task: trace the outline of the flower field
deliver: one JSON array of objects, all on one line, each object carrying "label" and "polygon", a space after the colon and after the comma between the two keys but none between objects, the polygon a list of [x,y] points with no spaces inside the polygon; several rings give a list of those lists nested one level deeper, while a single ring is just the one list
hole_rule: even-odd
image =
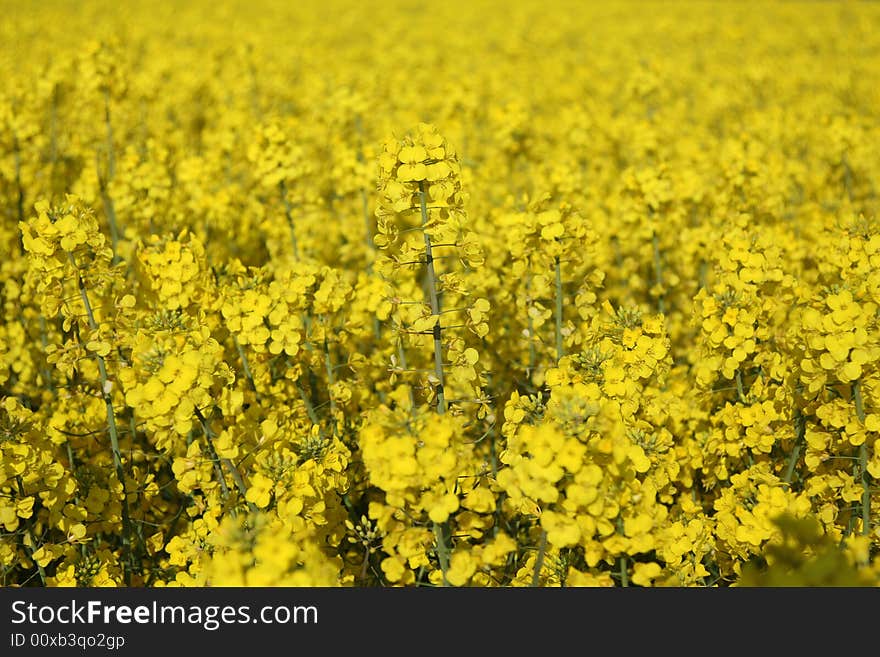
[{"label": "flower field", "polygon": [[880,8],[857,2],[476,2],[374,1],[15,2],[0,0],[0,575],[1,586],[843,586],[880,584]]}]

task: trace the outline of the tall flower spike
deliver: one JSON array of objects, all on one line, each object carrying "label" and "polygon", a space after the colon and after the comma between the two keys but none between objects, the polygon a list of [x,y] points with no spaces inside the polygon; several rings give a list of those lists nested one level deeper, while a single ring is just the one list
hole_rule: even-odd
[{"label": "tall flower spike", "polygon": [[[35,204],[37,216],[26,222],[20,222],[23,246],[28,254],[30,276],[37,280],[35,287],[41,298],[42,310],[50,317],[57,313],[63,317],[65,327],[74,326],[77,344],[86,335],[85,349],[93,354],[98,370],[101,395],[105,403],[113,461],[121,492],[122,514],[123,548],[128,559],[131,546],[131,529],[125,485],[126,476],[119,444],[119,435],[113,401],[113,384],[108,375],[106,357],[111,353],[111,346],[102,333],[98,308],[90,298],[90,293],[111,281],[113,274],[111,263],[112,251],[105,246],[105,239],[99,229],[93,212],[74,195],[67,195],[64,203],[54,206],[44,201]],[[130,572],[126,567],[125,574],[126,584],[130,584]]]},{"label": "tall flower spike", "polygon": [[[418,341],[420,336],[429,336],[433,344],[433,366],[427,381],[430,396],[440,413],[447,411],[446,388],[455,388],[462,398],[480,397],[479,384],[475,374],[471,375],[476,350],[466,350],[472,362],[465,368],[476,385],[446,379],[456,371],[444,371],[444,367],[466,352],[449,331],[455,327],[466,327],[481,339],[488,331],[486,319],[489,309],[489,300],[472,298],[465,286],[461,272],[456,270],[455,259],[465,268],[478,267],[483,261],[482,251],[473,234],[468,232],[460,165],[454,148],[430,124],[420,124],[415,130],[401,139],[387,141],[379,158],[379,203],[376,211],[378,230],[375,241],[384,255],[377,259],[376,268],[392,286],[391,297],[399,300],[397,319],[402,330],[400,338],[410,343]],[[412,298],[414,281],[400,275],[400,270],[414,268],[422,274],[423,293],[416,292],[418,299]]]},{"label": "tall flower spike", "polygon": [[381,249],[397,241],[397,234],[389,220],[396,215],[411,213],[416,217],[421,207],[421,196],[424,192],[428,220],[425,227],[428,234],[437,241],[447,241],[440,236],[462,228],[466,217],[461,182],[461,170],[456,151],[438,132],[433,125],[421,123],[413,134],[405,136],[402,140],[388,140],[379,158],[379,183],[380,201],[376,213],[379,224],[379,233],[375,241]]},{"label": "tall flower spike", "polygon": [[[430,366],[412,371],[426,373],[421,387],[427,391],[427,403],[434,406],[438,416],[447,414],[450,399],[462,398],[453,402],[482,402],[482,378],[477,373],[478,352],[455,333],[455,329],[467,327],[480,338],[489,330],[484,318],[489,309],[488,300],[471,298],[455,265],[455,258],[465,267],[474,267],[482,263],[482,253],[474,238],[467,231],[459,161],[455,151],[431,124],[419,124],[415,130],[401,139],[387,142],[379,158],[379,203],[376,211],[378,231],[374,241],[384,255],[377,259],[376,268],[389,282],[391,298],[396,299],[396,321],[400,329],[399,361],[407,371],[404,343],[426,346],[423,341],[428,340],[433,359]],[[447,491],[442,498],[454,506],[439,508],[439,499],[429,495],[425,499],[430,508],[442,583],[447,585],[452,549],[450,514],[459,507],[455,494]],[[428,489],[444,484],[429,477]],[[405,276],[403,270],[416,269],[416,276]],[[451,319],[458,312],[459,319]]]}]

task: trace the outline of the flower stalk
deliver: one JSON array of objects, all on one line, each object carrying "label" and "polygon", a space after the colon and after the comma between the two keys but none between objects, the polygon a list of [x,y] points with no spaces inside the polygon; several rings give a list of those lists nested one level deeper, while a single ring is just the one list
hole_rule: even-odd
[{"label": "flower stalk", "polygon": [[[131,558],[131,525],[128,505],[124,471],[118,436],[118,429],[112,399],[112,390],[113,386],[109,379],[104,358],[101,354],[95,352],[95,357],[98,367],[101,386],[101,395],[105,403],[112,454],[117,478],[122,488],[122,507],[124,570],[124,577],[127,585],[130,584],[131,573],[128,564]],[[78,272],[76,263],[71,253],[67,255],[73,267],[77,272],[77,284],[80,296],[85,309],[89,328],[93,331],[97,331],[98,327],[82,275]]]}]

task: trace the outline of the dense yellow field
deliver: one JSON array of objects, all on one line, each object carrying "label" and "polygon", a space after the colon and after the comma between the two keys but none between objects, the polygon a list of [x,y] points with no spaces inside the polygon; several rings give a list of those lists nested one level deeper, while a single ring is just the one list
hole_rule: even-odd
[{"label": "dense yellow field", "polygon": [[880,580],[880,202],[880,6],[860,3],[628,3],[452,1],[0,2],[0,585],[682,586],[879,584]]}]

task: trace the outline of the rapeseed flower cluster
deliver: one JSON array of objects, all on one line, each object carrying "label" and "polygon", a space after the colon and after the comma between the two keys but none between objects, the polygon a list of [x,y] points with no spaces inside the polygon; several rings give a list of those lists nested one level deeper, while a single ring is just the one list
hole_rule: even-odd
[{"label": "rapeseed flower cluster", "polygon": [[5,8],[0,33],[0,452],[0,585],[21,586],[628,586],[877,585],[880,581],[880,229],[876,183],[880,170],[878,9],[869,4],[791,3],[542,3],[448,2],[417,11],[404,3],[190,1],[118,11],[109,1],[49,2]]}]

